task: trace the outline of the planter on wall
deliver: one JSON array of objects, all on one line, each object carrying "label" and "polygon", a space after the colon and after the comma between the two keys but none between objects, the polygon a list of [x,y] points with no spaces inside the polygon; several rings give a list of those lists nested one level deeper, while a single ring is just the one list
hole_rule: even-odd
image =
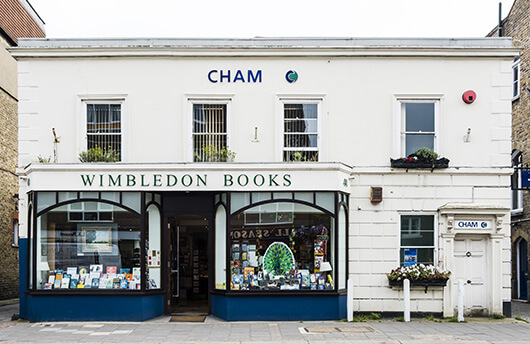
[{"label": "planter on wall", "polygon": [[[447,285],[447,279],[423,279],[421,280],[411,280],[410,283],[411,286],[426,286],[424,287],[433,286],[441,286],[443,287]],[[389,285],[392,286],[402,286],[403,284],[403,280],[389,280]]]},{"label": "planter on wall", "polygon": [[410,161],[410,159],[406,158],[401,158],[399,159],[390,159],[392,167],[397,168],[404,168],[408,169],[421,168],[429,168],[433,169],[438,168],[448,168],[449,163],[449,159],[445,158],[433,159],[419,159]]}]

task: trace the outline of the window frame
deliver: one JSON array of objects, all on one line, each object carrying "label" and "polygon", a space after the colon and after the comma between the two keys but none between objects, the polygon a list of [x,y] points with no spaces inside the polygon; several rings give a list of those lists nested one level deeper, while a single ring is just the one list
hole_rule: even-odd
[{"label": "window frame", "polygon": [[184,146],[186,151],[184,155],[187,159],[187,161],[195,163],[194,158],[194,136],[195,134],[193,130],[194,118],[194,105],[207,104],[219,104],[226,105],[226,113],[225,117],[226,123],[226,147],[229,149],[231,146],[231,115],[232,97],[221,96],[223,97],[196,97],[190,98],[189,96],[187,100],[188,108],[188,116],[189,124],[185,127],[187,127],[187,132],[184,137],[187,137],[187,142]]},{"label": "window frame", "polygon": [[[401,261],[401,253],[402,249],[407,248],[415,248],[419,249],[432,248],[433,250],[433,265],[436,265],[438,261],[438,235],[439,231],[438,220],[438,214],[434,212],[420,212],[422,213],[414,212],[406,212],[402,213],[399,213],[399,221],[398,225],[399,239],[399,243],[397,255],[398,255],[397,259],[400,266],[404,266]],[[421,246],[417,245],[411,246],[412,245],[402,246],[402,232],[401,228],[402,220],[403,216],[433,216],[433,246]]]},{"label": "window frame", "polygon": [[[279,149],[278,161],[284,162],[283,156],[285,151],[317,151],[317,162],[323,161],[323,143],[322,136],[324,123],[322,114],[324,110],[324,95],[307,95],[305,96],[278,96],[279,110],[278,108],[279,118],[279,144],[278,142]],[[285,104],[299,104],[303,105],[310,104],[317,104],[317,129],[316,133],[317,137],[317,143],[316,148],[310,147],[297,147],[300,149],[292,149],[293,147],[285,147]]]},{"label": "window frame", "polygon": [[521,92],[520,93],[521,86],[520,88],[521,80],[521,73],[520,75],[521,62],[519,57],[517,57],[513,62],[511,67],[512,73],[512,100],[516,100],[520,98]]},{"label": "window frame", "polygon": [[[514,167],[514,170],[511,181],[511,209],[510,211],[512,215],[518,215],[522,214],[524,210],[523,203],[522,177],[522,172],[521,168],[523,167],[522,158],[522,151],[515,150],[512,154],[512,167]],[[514,203],[515,197],[517,202],[517,206],[518,207],[514,208]]]},{"label": "window frame", "polygon": [[442,105],[443,95],[439,94],[431,94],[427,95],[394,95],[395,109],[394,124],[397,129],[394,146],[394,156],[406,157],[406,137],[407,133],[406,128],[406,113],[404,104],[409,103],[434,103],[434,132],[425,132],[428,133],[433,133],[433,150],[440,155],[444,155],[440,152],[441,147],[439,138],[441,134],[440,125],[440,116]]},{"label": "window frame", "polygon": [[[129,135],[127,135],[128,131],[127,108],[126,95],[78,95],[78,111],[79,115],[78,120],[78,131],[79,133],[77,143],[77,154],[83,151],[86,151],[88,146],[87,117],[88,114],[87,105],[92,104],[120,104],[120,119],[121,123],[120,130],[120,143],[121,149],[119,157],[120,158],[119,162],[127,162],[129,153],[128,140]],[[75,159],[77,162],[77,155]]]}]

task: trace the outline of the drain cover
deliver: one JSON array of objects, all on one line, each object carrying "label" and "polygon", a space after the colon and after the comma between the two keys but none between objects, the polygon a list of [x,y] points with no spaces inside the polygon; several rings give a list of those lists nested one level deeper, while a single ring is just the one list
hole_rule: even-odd
[{"label": "drain cover", "polygon": [[307,327],[302,329],[306,333],[338,333],[342,332],[355,333],[361,333],[374,332],[374,329],[370,327],[364,326],[363,327],[359,326],[353,326],[349,327]]}]

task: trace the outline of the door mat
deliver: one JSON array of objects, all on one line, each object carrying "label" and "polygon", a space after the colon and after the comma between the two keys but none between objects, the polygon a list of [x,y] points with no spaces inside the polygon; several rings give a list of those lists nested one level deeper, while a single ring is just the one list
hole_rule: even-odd
[{"label": "door mat", "polygon": [[206,316],[200,315],[176,315],[171,317],[169,321],[170,322],[204,322],[206,318]]}]

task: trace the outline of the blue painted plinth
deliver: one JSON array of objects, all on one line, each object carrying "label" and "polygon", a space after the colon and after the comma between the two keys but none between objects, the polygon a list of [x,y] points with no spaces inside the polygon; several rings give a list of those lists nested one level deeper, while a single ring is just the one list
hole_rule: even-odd
[{"label": "blue painted plinth", "polygon": [[261,320],[265,321],[304,320],[336,320],[346,318],[346,295],[304,295],[270,296],[266,295],[254,296],[229,296],[227,295],[212,295],[212,313],[218,317],[230,321],[236,321]]},{"label": "blue painted plinth", "polygon": [[57,296],[39,294],[26,296],[26,311],[20,314],[27,314],[26,318],[31,322],[54,321],[142,321],[154,318],[163,314],[163,295],[134,295],[129,296],[113,295],[103,295],[99,296],[95,295],[71,295]]}]

